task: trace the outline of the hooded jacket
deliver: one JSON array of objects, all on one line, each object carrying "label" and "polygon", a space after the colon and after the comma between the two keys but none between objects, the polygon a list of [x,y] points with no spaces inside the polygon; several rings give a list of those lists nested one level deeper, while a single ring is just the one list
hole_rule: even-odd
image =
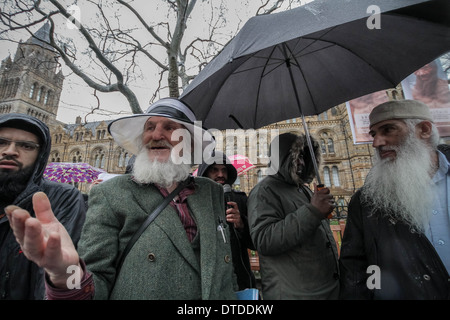
[{"label": "hooded jacket", "polygon": [[[13,113],[0,116],[0,127],[13,127],[34,133],[39,137],[41,145],[34,169],[26,187],[15,199],[12,203],[6,203],[0,198],[2,213],[5,206],[12,204],[29,211],[31,215],[35,216],[32,205],[32,195],[37,192],[42,191],[48,196],[53,211],[56,217],[66,228],[74,243],[76,245],[80,237],[81,231],[85,218],[85,208],[82,193],[71,185],[53,182],[43,179],[43,175],[51,149],[51,137],[47,126],[36,118],[22,114]],[[16,241],[6,216],[0,216],[0,299],[17,300],[26,300],[43,299],[45,292],[43,270],[24,256],[19,245]]]},{"label": "hooded jacket", "polygon": [[[339,290],[339,280],[337,248],[328,221],[324,219],[317,209],[310,204],[311,191],[304,186],[304,182],[310,182],[314,175],[305,136],[286,133],[275,138],[270,146],[271,156],[271,168],[274,172],[258,183],[250,193],[248,203],[250,231],[254,243],[259,254],[261,271],[262,291],[263,299],[337,299]],[[295,181],[292,177],[292,170],[297,171],[293,165],[301,155],[305,158],[306,169],[300,174],[302,181]],[[319,163],[318,144],[313,140],[316,157]]]},{"label": "hooded jacket", "polygon": [[[256,288],[256,280],[251,268],[247,249],[255,250],[249,231],[247,207],[247,195],[243,192],[231,191],[233,200],[237,203],[241,217],[244,224],[244,230],[242,231],[235,229],[233,223],[227,223],[230,230],[230,238],[232,253],[233,268],[236,275],[239,288],[239,290],[243,290],[247,288]],[[227,179],[225,183],[231,186],[237,178],[237,169],[231,164],[226,155],[216,150],[213,156],[213,160],[207,162],[214,162],[210,164],[204,162],[199,166],[197,174],[198,176],[207,177],[207,171],[210,166],[214,164],[224,164],[227,169]]]}]

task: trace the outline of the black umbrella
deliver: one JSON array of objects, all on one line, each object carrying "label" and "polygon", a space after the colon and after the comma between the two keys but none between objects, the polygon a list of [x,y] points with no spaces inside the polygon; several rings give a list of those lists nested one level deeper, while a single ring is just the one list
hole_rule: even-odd
[{"label": "black umbrella", "polygon": [[[394,87],[407,76],[424,65],[450,50],[450,3],[446,0],[426,1],[422,0],[318,0],[297,8],[279,13],[251,18],[230,42],[196,77],[184,91],[180,98],[192,107],[197,119],[203,121],[204,126],[211,129],[256,128],[291,118],[302,117],[305,134],[310,137],[303,116],[319,114],[340,103],[380,90]],[[320,184],[317,165],[316,176]]]}]

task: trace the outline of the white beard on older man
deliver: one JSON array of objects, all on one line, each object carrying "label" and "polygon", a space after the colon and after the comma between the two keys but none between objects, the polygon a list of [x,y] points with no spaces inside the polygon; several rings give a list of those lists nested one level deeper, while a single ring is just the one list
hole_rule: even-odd
[{"label": "white beard on older man", "polygon": [[401,146],[391,147],[381,147],[387,149],[396,149],[397,155],[395,161],[389,158],[381,159],[376,151],[374,165],[366,178],[364,186],[361,193],[363,202],[370,204],[374,213],[378,210],[389,217],[393,221],[401,220],[416,230],[424,232],[424,227],[428,224],[434,196],[431,186],[432,180],[430,173],[432,170],[432,165],[430,147],[421,140],[416,138],[414,132],[410,130],[410,132],[405,141]]},{"label": "white beard on older man", "polygon": [[[166,161],[160,161],[156,159],[153,160],[149,159],[147,148],[143,147],[137,156],[133,168],[133,174],[135,181],[143,184],[154,183],[165,188],[169,188],[175,182],[180,182],[185,180],[189,175],[191,171],[191,164],[175,164],[170,155]],[[173,149],[171,145],[167,143],[172,152]]]}]

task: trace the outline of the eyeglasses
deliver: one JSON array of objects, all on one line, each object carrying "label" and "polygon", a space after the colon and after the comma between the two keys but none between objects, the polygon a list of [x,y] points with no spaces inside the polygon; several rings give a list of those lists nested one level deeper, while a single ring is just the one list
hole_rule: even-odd
[{"label": "eyeglasses", "polygon": [[10,146],[11,143],[14,143],[17,149],[21,151],[30,152],[34,151],[40,147],[40,145],[36,143],[29,141],[16,141],[5,138],[0,138],[0,149],[4,149]]}]

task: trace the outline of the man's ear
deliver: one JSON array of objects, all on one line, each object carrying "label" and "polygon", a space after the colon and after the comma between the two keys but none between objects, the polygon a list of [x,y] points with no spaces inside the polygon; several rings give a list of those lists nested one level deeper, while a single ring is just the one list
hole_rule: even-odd
[{"label": "man's ear", "polygon": [[432,124],[430,121],[426,120],[425,120],[417,124],[418,134],[421,139],[428,139],[431,137],[432,133]]}]

